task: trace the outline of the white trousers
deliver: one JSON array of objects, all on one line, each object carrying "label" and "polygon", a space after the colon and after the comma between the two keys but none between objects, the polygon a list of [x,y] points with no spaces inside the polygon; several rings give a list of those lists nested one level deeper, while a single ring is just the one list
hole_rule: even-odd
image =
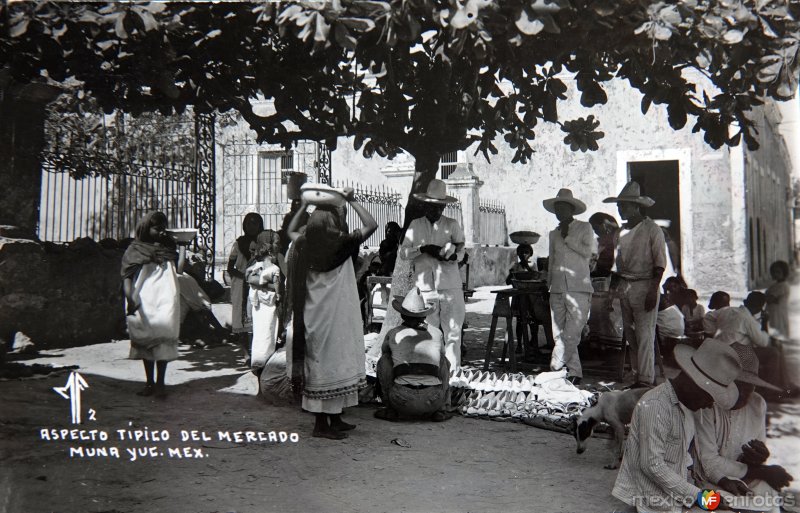
[{"label": "white trousers", "polygon": [[559,371],[566,365],[569,376],[582,377],[582,369],[579,356],[578,349],[583,329],[588,320],[591,302],[591,292],[566,292],[564,293],[551,293],[549,301],[551,312],[554,342],[555,346],[552,352],[550,367],[552,371]]},{"label": "white trousers", "polygon": [[462,289],[446,289],[442,290],[421,291],[424,301],[434,305],[434,310],[426,317],[426,322],[430,325],[441,329],[445,346],[445,352],[452,373],[460,367],[461,357],[461,344],[462,328],[465,317],[465,305]]}]

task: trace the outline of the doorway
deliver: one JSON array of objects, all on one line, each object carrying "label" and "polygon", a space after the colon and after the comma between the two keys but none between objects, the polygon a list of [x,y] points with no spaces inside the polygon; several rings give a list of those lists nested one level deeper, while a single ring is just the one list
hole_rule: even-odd
[{"label": "doorway", "polygon": [[628,171],[630,180],[638,182],[641,188],[641,194],[652,198],[656,203],[647,209],[645,214],[655,220],[662,220],[669,221],[669,226],[666,230],[670,239],[675,244],[670,244],[669,253],[676,271],[680,271],[681,242],[680,193],[679,173],[680,169],[679,160],[660,160],[656,161],[646,161],[628,162]]}]

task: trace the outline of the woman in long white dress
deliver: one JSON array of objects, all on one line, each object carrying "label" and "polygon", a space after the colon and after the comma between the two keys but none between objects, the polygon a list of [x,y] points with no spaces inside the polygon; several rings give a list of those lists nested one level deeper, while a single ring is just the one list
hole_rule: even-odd
[{"label": "woman in long white dress", "polygon": [[[312,436],[333,439],[343,439],[354,426],[343,421],[341,415],[344,408],[358,405],[358,389],[365,387],[365,361],[362,323],[353,262],[360,246],[378,227],[372,215],[353,199],[353,190],[345,190],[345,197],[364,224],[362,228],[348,232],[345,206],[318,205],[309,218],[304,236],[297,232],[301,217],[307,205],[303,204],[289,227],[289,235],[297,246],[299,256],[298,271],[292,279],[294,330],[292,345],[293,361],[303,360],[304,365],[292,365],[292,376],[295,386],[302,381],[302,407],[316,416]],[[302,372],[302,379],[297,375]]]},{"label": "woman in long white dress", "polygon": [[[121,271],[126,302],[126,316],[131,342],[129,358],[143,360],[146,378],[145,388],[137,395],[162,397],[166,396],[165,379],[167,363],[178,358],[177,348],[180,334],[181,310],[180,287],[177,275],[182,272],[185,261],[185,246],[181,244],[179,253],[175,251],[176,243],[166,234],[167,218],[163,212],[153,212],[146,215],[136,227],[135,239],[126,250],[122,260]],[[154,376],[154,370],[158,370],[158,376]]]}]

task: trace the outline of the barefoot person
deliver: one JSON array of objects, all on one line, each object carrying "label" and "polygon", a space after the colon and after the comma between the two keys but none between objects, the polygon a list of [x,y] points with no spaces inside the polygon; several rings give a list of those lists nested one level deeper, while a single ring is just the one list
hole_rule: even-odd
[{"label": "barefoot person", "polygon": [[[301,284],[292,291],[294,327],[292,341],[292,361],[303,361],[304,365],[292,365],[292,380],[295,385],[301,380],[298,374],[302,372],[302,407],[316,416],[313,436],[334,439],[347,438],[346,431],[356,427],[341,420],[343,408],[358,405],[358,390],[366,384],[362,325],[353,262],[361,245],[377,228],[377,224],[369,212],[353,199],[353,189],[346,189],[344,197],[335,189],[317,184],[303,185],[303,203],[307,202],[310,196],[317,207],[309,217],[304,236],[298,232],[307,204],[302,204],[289,226],[289,235],[297,246],[299,257],[297,272],[306,275],[292,277],[292,282]],[[363,227],[349,232],[346,221],[346,200],[362,221]]]},{"label": "barefoot person", "polygon": [[380,383],[382,400],[387,407],[375,412],[375,417],[386,420],[396,420],[400,415],[429,417],[432,421],[442,421],[448,419],[445,409],[449,393],[449,364],[445,354],[441,330],[425,323],[425,319],[433,307],[425,303],[418,288],[414,288],[404,297],[396,295],[391,306],[401,314],[402,324],[388,332],[382,345],[382,355],[377,366],[377,377]]},{"label": "barefoot person", "polygon": [[591,259],[597,254],[597,243],[591,225],[587,222],[575,220],[573,216],[586,212],[586,205],[574,197],[571,189],[561,189],[554,198],[545,199],[542,204],[546,210],[555,214],[559,222],[558,227],[549,233],[548,281],[550,296],[550,305],[555,346],[552,353],[550,367],[554,372],[566,367],[569,380],[574,384],[579,384],[582,378],[582,369],[578,351],[582,331],[588,319],[593,288],[590,276]]},{"label": "barefoot person", "polygon": [[185,245],[181,245],[179,253],[175,251],[176,243],[166,232],[167,218],[163,212],[153,212],[146,215],[136,227],[135,239],[124,253],[121,268],[126,305],[127,322],[131,341],[129,358],[143,360],[147,385],[137,395],[165,397],[165,378],[167,363],[178,358],[177,348],[180,334],[180,288],[177,274],[182,272],[185,261]]}]

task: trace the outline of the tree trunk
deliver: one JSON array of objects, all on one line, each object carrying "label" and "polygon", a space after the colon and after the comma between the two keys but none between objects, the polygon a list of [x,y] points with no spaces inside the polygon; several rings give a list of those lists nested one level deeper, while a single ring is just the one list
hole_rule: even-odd
[{"label": "tree trunk", "polygon": [[[426,191],[429,183],[434,179],[438,170],[439,156],[432,153],[426,153],[422,155],[415,155],[415,171],[414,180],[405,211],[403,229],[407,229],[412,220],[422,216],[422,204],[413,198],[413,193]],[[398,255],[392,277],[391,296],[405,296],[413,285],[411,262],[403,259]],[[375,344],[371,348],[369,352],[371,356],[379,357],[381,353],[381,345],[387,333],[392,329],[400,325],[402,321],[398,312],[390,305],[387,310],[380,334]],[[388,302],[391,304],[391,297]]]}]

